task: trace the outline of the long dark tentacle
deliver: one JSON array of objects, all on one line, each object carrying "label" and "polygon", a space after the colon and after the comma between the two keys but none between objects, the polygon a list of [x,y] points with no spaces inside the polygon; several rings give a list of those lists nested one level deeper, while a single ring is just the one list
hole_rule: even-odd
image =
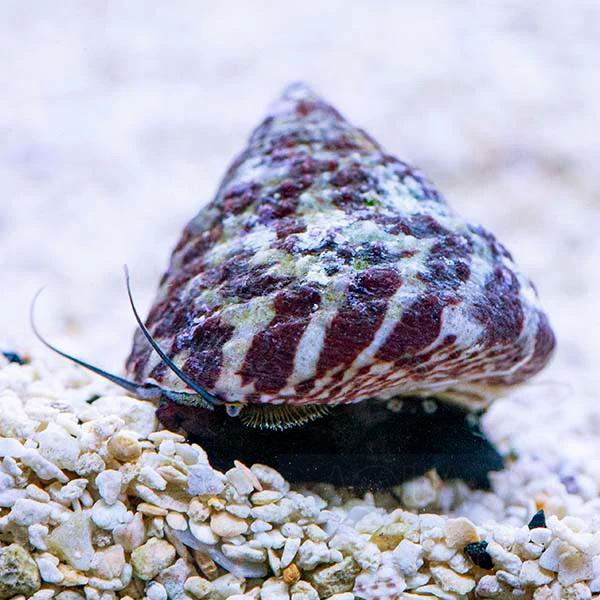
[{"label": "long dark tentacle", "polygon": [[144,336],[166,365],[185,383],[211,405],[221,404],[222,402],[216,397],[205,390],[195,382],[179,368],[172,361],[161,348],[145,326],[138,313],[133,300],[131,291],[129,274],[126,264],[124,267],[127,290],[132,310],[138,325]]},{"label": "long dark tentacle", "polygon": [[32,301],[30,309],[30,323],[33,331],[38,340],[48,348],[54,352],[72,362],[81,366],[123,388],[129,392],[139,397],[146,398],[160,397],[160,389],[146,386],[142,386],[134,382],[113,374],[82,360],[63,351],[54,346],[45,339],[38,330],[35,320],[35,306],[40,295],[44,288],[41,288],[35,295]]}]

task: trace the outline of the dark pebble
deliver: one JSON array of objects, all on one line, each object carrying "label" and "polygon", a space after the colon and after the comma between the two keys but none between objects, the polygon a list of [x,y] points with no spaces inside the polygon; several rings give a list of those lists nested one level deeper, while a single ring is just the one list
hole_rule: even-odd
[{"label": "dark pebble", "polygon": [[493,562],[491,556],[488,554],[486,549],[489,544],[485,541],[474,543],[472,543],[465,546],[464,551],[474,564],[483,569],[488,570],[493,569]]},{"label": "dark pebble", "polygon": [[530,530],[537,528],[546,528],[546,523],[544,510],[540,510],[534,514],[528,525]]},{"label": "dark pebble", "polygon": [[11,351],[2,351],[2,353],[7,360],[11,363],[15,363],[21,365],[26,364],[26,359],[25,359],[15,352]]}]

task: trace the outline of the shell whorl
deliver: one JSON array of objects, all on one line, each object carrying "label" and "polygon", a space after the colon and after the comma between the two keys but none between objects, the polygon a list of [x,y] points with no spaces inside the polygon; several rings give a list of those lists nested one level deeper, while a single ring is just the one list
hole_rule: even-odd
[{"label": "shell whorl", "polygon": [[[335,404],[400,394],[431,393],[474,405],[503,388],[524,381],[544,367],[554,348],[554,336],[530,282],[518,271],[509,252],[489,232],[458,217],[419,171],[385,152],[372,138],[352,125],[306,86],[296,84],[287,89],[252,135],[247,148],[231,165],[215,197],[187,226],[174,251],[146,323],[152,335],[180,369],[210,393],[229,402],[308,404]],[[137,381],[192,392],[168,370],[138,331],[127,365],[128,374]]]}]

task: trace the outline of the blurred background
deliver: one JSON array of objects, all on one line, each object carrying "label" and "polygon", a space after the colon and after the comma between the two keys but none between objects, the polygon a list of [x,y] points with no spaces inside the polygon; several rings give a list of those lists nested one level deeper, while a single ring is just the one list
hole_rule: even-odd
[{"label": "blurred background", "polygon": [[559,337],[559,351],[551,368],[541,375],[540,381],[596,389],[600,379],[596,365],[600,350],[600,186],[599,182],[600,2],[499,2],[427,0],[354,2],[350,1],[108,2],[104,1],[27,3],[4,0],[0,7],[0,340],[1,347],[43,353],[30,331],[27,310],[37,288],[47,285],[39,307],[40,328],[56,343],[106,367],[119,370],[129,349],[134,326],[124,291],[122,264],[128,263],[139,307],[145,312],[183,226],[213,194],[224,171],[270,103],[290,80],[306,80],[349,117],[401,158],[420,166],[461,214],[494,230],[537,286]]}]

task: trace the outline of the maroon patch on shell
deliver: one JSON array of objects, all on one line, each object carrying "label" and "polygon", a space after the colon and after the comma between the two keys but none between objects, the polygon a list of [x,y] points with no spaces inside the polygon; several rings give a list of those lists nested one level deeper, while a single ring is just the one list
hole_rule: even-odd
[{"label": "maroon patch on shell", "polygon": [[293,234],[306,232],[306,225],[302,218],[287,217],[278,221],[275,226],[275,229],[278,239],[284,239]]},{"label": "maroon patch on shell", "polygon": [[257,200],[259,191],[261,186],[256,183],[245,183],[231,186],[223,198],[223,208],[224,212],[236,215],[241,213]]},{"label": "maroon patch on shell", "polygon": [[480,301],[474,302],[472,311],[474,316],[485,328],[485,338],[486,346],[491,346],[499,344],[509,344],[514,342],[519,338],[523,328],[524,318],[520,295],[520,285],[515,274],[503,265],[498,265],[488,279],[484,287],[484,294]]},{"label": "maroon patch on shell", "polygon": [[272,265],[266,264],[251,266],[245,262],[244,267],[236,271],[235,275],[227,278],[219,289],[219,293],[225,297],[236,297],[242,300],[249,300],[256,297],[266,296],[274,292],[282,289],[291,283],[295,279],[292,277],[278,276],[268,272]]},{"label": "maroon patch on shell", "polygon": [[421,361],[416,356],[432,344],[438,338],[441,328],[443,307],[438,297],[434,295],[428,295],[419,298],[403,312],[401,318],[377,353],[376,358],[383,361],[406,365]]},{"label": "maroon patch on shell", "polygon": [[346,304],[339,310],[328,327],[321,352],[317,364],[317,375],[320,376],[337,367],[350,365],[362,351],[370,345],[386,314],[388,298],[394,294],[401,284],[401,279],[395,270],[388,268],[373,268],[363,273],[359,273],[348,288]]},{"label": "maroon patch on shell", "polygon": [[296,349],[316,307],[322,298],[316,289],[306,286],[300,286],[279,293],[274,302],[275,315],[267,328],[255,335],[248,351],[243,365],[239,372],[244,386],[254,381],[256,392],[267,393],[274,393],[284,388],[293,370]]},{"label": "maroon patch on shell", "polygon": [[189,356],[181,369],[196,382],[204,388],[211,389],[219,378],[222,362],[222,347],[232,336],[234,329],[231,325],[225,323],[218,317],[211,317],[195,329],[189,339],[185,334],[178,336],[171,351],[176,352],[186,348],[189,350]]}]

